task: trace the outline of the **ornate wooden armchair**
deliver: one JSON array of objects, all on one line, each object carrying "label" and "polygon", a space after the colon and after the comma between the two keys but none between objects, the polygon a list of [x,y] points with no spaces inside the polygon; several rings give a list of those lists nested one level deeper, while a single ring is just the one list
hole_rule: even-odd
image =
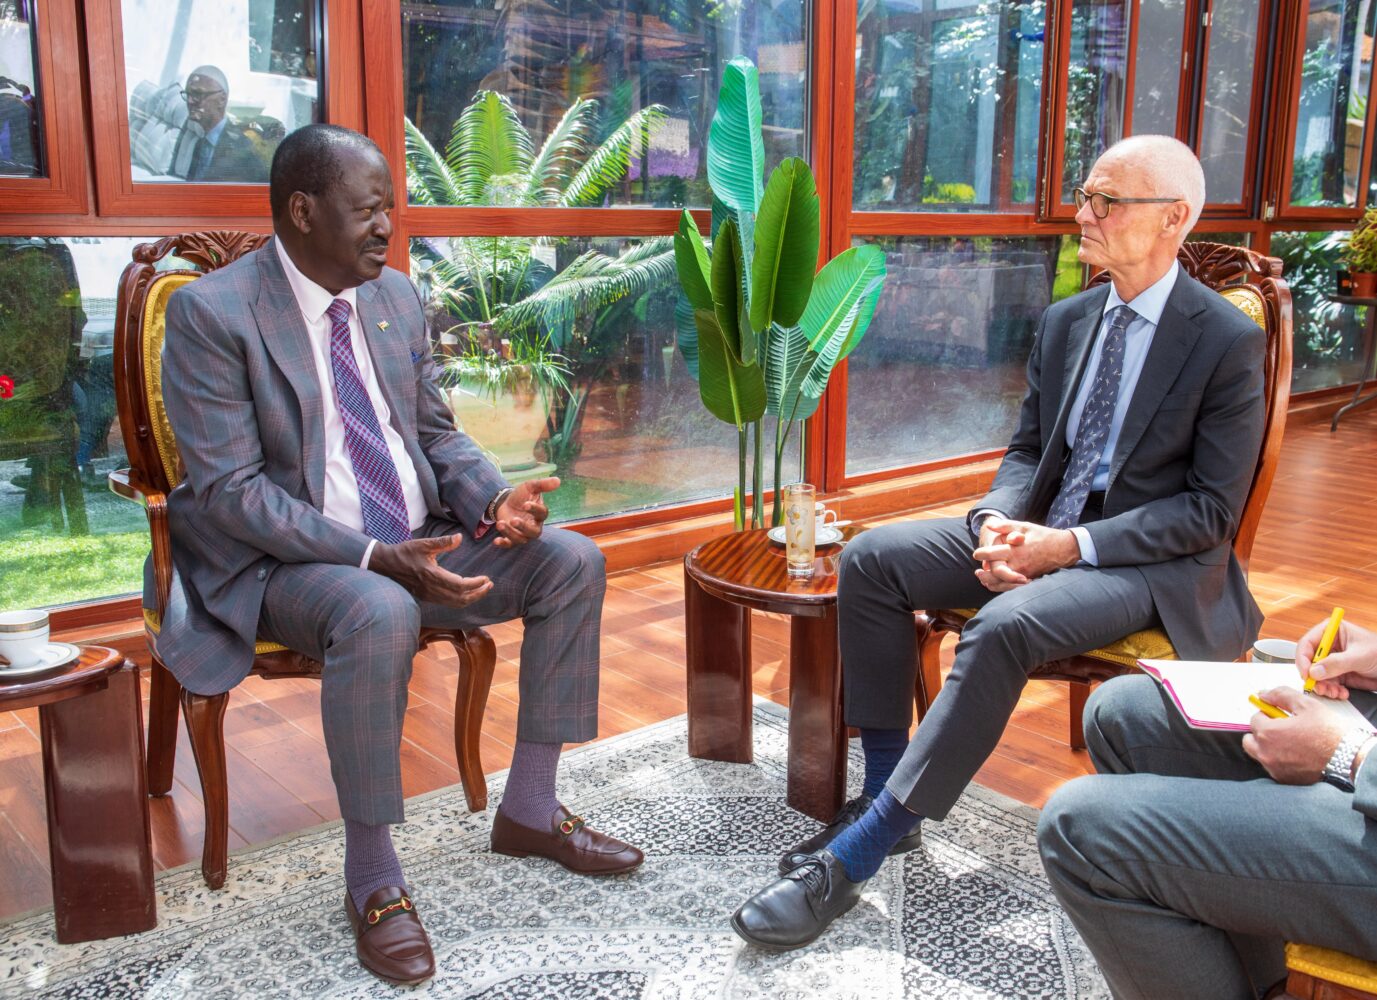
[{"label": "ornate wooden armchair", "polygon": [[[157,607],[144,613],[152,662],[147,768],[149,793],[162,796],[171,789],[176,742],[177,708],[180,700],[202,787],[206,818],[202,873],[211,889],[224,885],[227,868],[228,803],[223,722],[229,694],[202,696],[183,689],[158,658],[155,641],[170,592],[173,567],[166,498],[183,476],[172,429],[164,407],[161,382],[161,357],[167,303],[172,292],[210,270],[222,267],[265,243],[267,236],[242,232],[214,231],[183,234],[136,247],[119,283],[114,351],[118,414],[131,467],[109,475],[111,491],[144,506],[150,529]],[[422,629],[420,646],[449,641],[459,657],[459,681],[455,710],[455,744],[458,767],[470,810],[486,809],[487,791],[479,755],[479,736],[495,663],[495,644],[484,630]],[[275,643],[259,642],[252,672],[271,678],[320,675],[323,664]],[[174,256],[201,269],[158,269],[158,263]]]},{"label": "ornate wooden armchair", "polygon": [[1377,962],[1365,961],[1343,953],[1311,945],[1286,943],[1286,961],[1288,972],[1285,990],[1277,1000],[1377,1000]]},{"label": "ornate wooden armchair", "polygon": [[[1234,551],[1246,574],[1257,528],[1276,470],[1287,413],[1292,363],[1292,313],[1289,289],[1281,278],[1282,262],[1244,248],[1204,242],[1184,244],[1177,257],[1187,273],[1217,291],[1257,322],[1267,332],[1264,387],[1267,402],[1264,436],[1253,480],[1233,544]],[[1082,714],[1092,684],[1136,669],[1137,659],[1176,659],[1176,654],[1164,630],[1151,628],[1085,654],[1039,666],[1030,673],[1030,678],[1067,680],[1071,683],[1069,742],[1074,749],[1084,749]],[[958,634],[975,610],[932,610],[916,615],[920,662],[915,693],[920,719],[941,687],[939,655],[943,633]],[[1090,280],[1092,285],[1108,282],[1109,275],[1103,271]]]}]

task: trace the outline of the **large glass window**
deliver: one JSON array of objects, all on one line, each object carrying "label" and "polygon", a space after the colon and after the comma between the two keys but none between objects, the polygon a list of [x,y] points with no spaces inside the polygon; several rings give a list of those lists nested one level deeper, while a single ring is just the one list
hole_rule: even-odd
[{"label": "large glass window", "polygon": [[1180,87],[1183,9],[1183,0],[1141,0],[1139,8],[1135,54],[1132,130],[1134,134],[1156,134],[1175,135]]},{"label": "large glass window", "polygon": [[[715,496],[731,491],[737,466],[736,429],[713,418],[701,404],[697,385],[676,348],[674,311],[677,294],[671,241],[666,237],[642,239],[609,237],[545,239],[498,237],[412,240],[413,274],[422,293],[446,393],[460,426],[493,456],[511,482],[554,474],[563,484],[549,500],[554,519],[567,520]],[[790,448],[787,468],[797,473],[798,448]]]},{"label": "large glass window", "polygon": [[853,204],[858,210],[963,211],[1026,211],[1034,200],[1046,9],[1044,0],[1008,0],[922,4],[883,0],[861,5],[857,46]]},{"label": "large glass window", "polygon": [[[759,68],[767,170],[785,156],[807,156],[806,128],[807,4],[802,0],[761,3],[724,0],[692,4],[657,0],[556,0],[540,3],[505,0],[416,0],[403,5],[405,115],[415,130],[408,137],[413,163],[437,173],[443,160],[456,178],[463,173],[464,158],[488,156],[501,161],[500,183],[457,184],[453,193],[419,196],[412,184],[413,201],[492,205],[642,205],[707,207],[710,203],[704,154],[723,64],[735,56],[749,56]],[[460,139],[455,127],[468,108],[474,127]],[[551,158],[534,155],[548,148]],[[487,129],[479,121],[501,123]]]},{"label": "large glass window", "polygon": [[1260,55],[1257,50],[1258,0],[1237,0],[1233,3],[1217,4],[1212,9],[1204,90],[1204,103],[1200,130],[1199,153],[1206,178],[1207,201],[1214,203],[1238,204],[1243,198],[1249,143],[1249,127],[1253,93],[1253,68]]},{"label": "large glass window", "polygon": [[[0,608],[56,605],[136,591],[141,586],[143,561],[149,546],[147,523],[141,508],[110,493],[105,474],[127,464],[117,417],[112,355],[117,281],[135,246],[149,238],[4,238],[0,238]],[[189,267],[188,263],[170,258],[163,266]]]},{"label": "large glass window", "polygon": [[126,94],[128,98],[132,174],[135,181],[192,181],[200,183],[266,183],[273,150],[287,133],[320,118],[322,90],[318,64],[319,0],[183,0],[172,8],[162,0],[124,0],[122,5]]},{"label": "large glass window", "polygon": [[1074,237],[904,237],[875,239],[887,254],[888,278],[868,333],[848,361],[847,472],[852,475],[1007,446],[1026,386],[1025,365],[1039,318],[1049,303],[1081,291],[1083,269],[1076,257],[1077,241]]},{"label": "large glass window", "polygon": [[1073,189],[1085,179],[1099,154],[1123,136],[1123,116],[1130,20],[1130,0],[1073,0],[1070,49],[1067,73],[1067,102],[1064,132],[1064,156],[1061,199],[1064,204],[1071,201]]},{"label": "large glass window", "polygon": [[1368,0],[1310,0],[1303,24],[1304,40],[1292,157],[1291,204],[1299,206],[1355,207],[1370,79],[1374,20],[1377,16],[1377,7],[1370,7]]},{"label": "large glass window", "polygon": [[1299,392],[1325,388],[1356,382],[1360,378],[1367,307],[1344,305],[1333,301],[1335,271],[1340,267],[1343,248],[1349,233],[1321,231],[1275,232],[1271,238],[1270,255],[1282,259],[1293,302],[1293,391]]},{"label": "large glass window", "polygon": [[44,172],[43,160],[44,150],[41,133],[41,110],[36,69],[32,0],[0,0],[0,176],[41,176]]}]

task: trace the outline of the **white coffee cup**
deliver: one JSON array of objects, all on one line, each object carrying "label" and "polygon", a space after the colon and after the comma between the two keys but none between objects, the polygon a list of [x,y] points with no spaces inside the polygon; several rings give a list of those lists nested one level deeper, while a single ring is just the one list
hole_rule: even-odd
[{"label": "white coffee cup", "polygon": [[815,504],[816,518],[816,522],[818,526],[824,526],[836,521],[840,518],[837,511],[826,508],[824,501],[819,501]]},{"label": "white coffee cup", "polygon": [[45,610],[0,612],[0,662],[0,672],[10,667],[20,668],[32,666],[38,663],[43,649],[49,643],[49,616]]},{"label": "white coffee cup", "polygon": [[1270,638],[1256,640],[1248,657],[1254,662],[1285,663],[1294,663],[1297,652],[1297,643],[1289,640]]}]

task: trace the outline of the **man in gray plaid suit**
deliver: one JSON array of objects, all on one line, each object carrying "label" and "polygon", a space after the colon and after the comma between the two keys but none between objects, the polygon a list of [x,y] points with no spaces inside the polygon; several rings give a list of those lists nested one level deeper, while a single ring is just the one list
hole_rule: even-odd
[{"label": "man in gray plaid suit", "polygon": [[159,655],[186,689],[207,695],[227,691],[248,675],[256,638],[275,641],[322,661],[322,724],[346,830],[346,905],[363,965],[390,982],[419,982],[434,973],[434,959],[392,848],[389,825],[404,818],[399,751],[408,684],[420,626],[473,627],[520,617],[525,620],[516,751],[491,838],[495,852],[550,857],[577,873],[611,874],[639,866],[640,851],[588,828],[556,800],[554,778],[562,744],[596,736],[600,615],[605,586],[604,559],[587,537],[542,526],[548,512],[541,496],[560,485],[555,477],[510,486],[455,424],[439,391],[419,297],[407,277],[385,267],[394,195],[386,162],[371,140],[341,127],[313,124],[290,135],[276,151],[269,182],[275,237],[267,246],[178,290],[169,301],[163,361],[164,395],[187,475],[168,500],[177,576],[158,642]]}]

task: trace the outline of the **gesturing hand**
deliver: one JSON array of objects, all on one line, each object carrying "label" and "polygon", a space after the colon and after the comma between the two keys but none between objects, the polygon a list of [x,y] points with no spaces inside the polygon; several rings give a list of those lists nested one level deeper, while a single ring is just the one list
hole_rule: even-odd
[{"label": "gesturing hand", "polygon": [[417,538],[394,544],[379,543],[374,548],[369,561],[370,569],[399,583],[419,600],[456,607],[462,607],[480,600],[492,589],[492,581],[486,576],[464,578],[440,566],[437,561],[438,556],[459,546],[463,536],[452,535],[433,538]]},{"label": "gesturing hand", "polygon": [[1368,725],[1365,717],[1348,702],[1305,695],[1292,688],[1278,688],[1260,694],[1263,700],[1290,713],[1290,718],[1271,719],[1259,711],[1251,719],[1251,732],[1243,736],[1243,749],[1262,766],[1275,781],[1285,784],[1309,785],[1321,780],[1325,766],[1344,736],[1355,728]]},{"label": "gesturing hand", "polygon": [[539,537],[543,529],[543,524],[549,515],[549,510],[541,498],[542,494],[553,492],[561,485],[558,476],[540,479],[523,482],[516,486],[497,510],[495,526],[499,536],[492,541],[495,546],[507,548],[523,544]]},{"label": "gesturing hand", "polygon": [[1318,664],[1313,664],[1313,659],[1327,622],[1321,622],[1309,630],[1298,643],[1296,663],[1302,677],[1313,676],[1316,680],[1315,691],[1327,698],[1348,699],[1350,689],[1377,690],[1377,635],[1344,620],[1340,627],[1328,656]]}]

